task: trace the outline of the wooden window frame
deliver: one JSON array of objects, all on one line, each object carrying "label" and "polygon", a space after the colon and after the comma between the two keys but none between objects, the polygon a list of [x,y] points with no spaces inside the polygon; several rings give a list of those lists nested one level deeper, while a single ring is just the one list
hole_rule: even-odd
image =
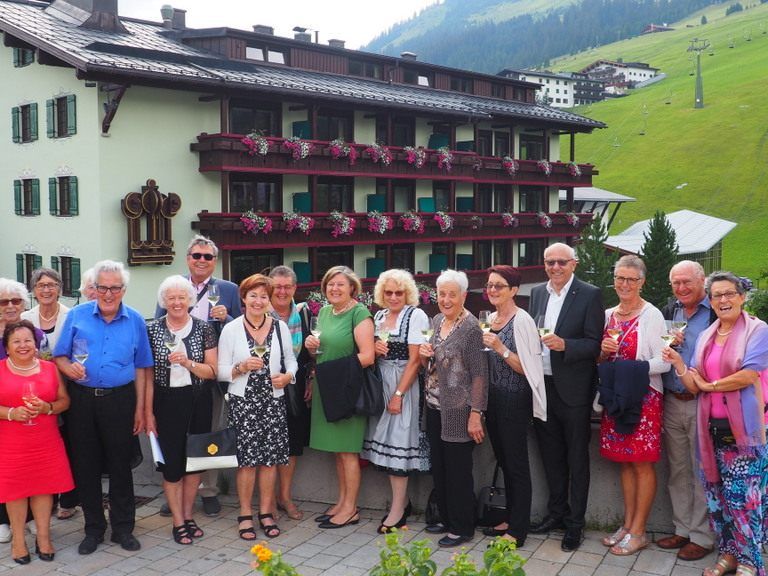
[{"label": "wooden window frame", "polygon": [[49,190],[49,211],[51,215],[63,217],[79,216],[79,203],[78,180],[77,176],[63,176],[61,177],[51,177],[48,182]]},{"label": "wooden window frame", "polygon": [[47,136],[50,138],[63,138],[72,136],[77,133],[76,95],[71,94],[46,100]]},{"label": "wooden window frame", "polygon": [[38,139],[38,107],[37,103],[31,103],[12,108],[12,139],[14,143],[26,143],[34,141]]}]

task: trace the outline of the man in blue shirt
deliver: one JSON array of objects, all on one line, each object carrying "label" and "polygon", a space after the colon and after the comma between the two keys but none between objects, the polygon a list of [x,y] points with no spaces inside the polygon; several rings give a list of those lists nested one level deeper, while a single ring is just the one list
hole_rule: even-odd
[{"label": "man in blue shirt", "polygon": [[[657,545],[665,549],[678,549],[677,558],[690,561],[701,559],[712,551],[714,542],[713,535],[709,527],[705,495],[697,473],[696,437],[697,428],[695,395],[688,392],[672,370],[662,375],[665,389],[664,400],[664,437],[670,472],[668,487],[671,499],[675,534],[657,541]],[[670,270],[670,281],[676,300],[667,305],[662,311],[665,318],[671,320],[682,313],[687,324],[682,335],[677,337],[675,345],[687,365],[692,364],[695,346],[699,334],[705,330],[715,318],[704,289],[706,276],[703,268],[699,263],[685,260],[678,263]]]},{"label": "man in blue shirt", "polygon": [[133,534],[135,522],[135,507],[130,455],[132,451],[132,436],[144,430],[143,408],[147,368],[154,365],[144,320],[139,312],[121,303],[130,277],[122,263],[106,260],[95,265],[97,300],[76,306],[68,315],[53,353],[58,368],[69,381],[71,404],[68,414],[68,434],[72,449],[71,462],[85,517],[85,537],[77,549],[80,554],[91,554],[103,540],[107,525],[103,510],[101,476],[103,471],[109,473],[109,488],[111,539],[129,551],[139,550],[140,544]]}]

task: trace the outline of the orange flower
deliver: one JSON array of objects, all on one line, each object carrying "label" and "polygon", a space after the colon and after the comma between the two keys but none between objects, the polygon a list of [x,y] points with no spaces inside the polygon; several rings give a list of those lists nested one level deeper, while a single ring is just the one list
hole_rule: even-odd
[{"label": "orange flower", "polygon": [[273,557],[273,552],[267,547],[261,544],[256,544],[251,549],[251,553],[256,556],[259,562],[267,562]]}]

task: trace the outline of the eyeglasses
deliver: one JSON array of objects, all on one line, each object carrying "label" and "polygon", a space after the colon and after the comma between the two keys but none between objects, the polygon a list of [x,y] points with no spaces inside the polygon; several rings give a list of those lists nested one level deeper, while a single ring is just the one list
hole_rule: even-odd
[{"label": "eyeglasses", "polygon": [[54,290],[58,288],[59,287],[59,283],[52,282],[50,283],[39,283],[35,285],[35,288],[42,290]]},{"label": "eyeglasses", "polygon": [[566,266],[569,262],[573,261],[573,259],[552,259],[550,260],[544,260],[544,263],[546,267],[553,267],[556,265],[560,265],[558,266],[562,267]]},{"label": "eyeglasses", "polygon": [[96,285],[95,288],[99,294],[103,295],[109,292],[114,295],[119,293],[125,288],[122,285],[118,286],[112,286]]},{"label": "eyeglasses", "polygon": [[401,297],[405,294],[403,290],[384,290],[383,292],[386,297],[390,297],[394,296],[397,297]]},{"label": "eyeglasses", "polygon": [[211,261],[216,257],[212,254],[208,253],[190,253],[189,255],[192,259],[197,260],[203,259],[206,261]]},{"label": "eyeglasses", "polygon": [[637,278],[633,278],[620,276],[614,276],[614,280],[616,284],[626,283],[634,285],[635,284],[641,280],[643,279],[638,277]]},{"label": "eyeglasses", "polygon": [[295,289],[295,285],[291,284],[292,285],[273,285],[273,290],[276,291],[289,291]]},{"label": "eyeglasses", "polygon": [[[724,299],[727,300],[731,300],[739,294],[737,291],[728,291],[726,292],[717,294],[713,294],[710,296],[711,300],[720,300]],[[2,302],[0,300],[0,305]]]},{"label": "eyeglasses", "polygon": [[509,288],[509,285],[505,284],[499,284],[489,283],[485,285],[486,290],[490,291],[492,290],[499,291],[505,288]]},{"label": "eyeglasses", "polygon": [[0,299],[0,306],[7,306],[10,304],[17,306],[21,304],[23,300],[21,299],[23,298],[12,298],[8,299]]}]

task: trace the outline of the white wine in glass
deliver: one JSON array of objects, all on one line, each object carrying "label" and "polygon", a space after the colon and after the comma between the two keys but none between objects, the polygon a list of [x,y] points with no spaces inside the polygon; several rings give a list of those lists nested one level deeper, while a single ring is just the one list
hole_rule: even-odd
[{"label": "white wine in glass", "polygon": [[675,339],[675,335],[673,334],[668,333],[661,336],[661,337],[667,347],[671,346]]},{"label": "white wine in glass", "polygon": [[[35,381],[31,380],[26,380],[24,383],[22,395],[22,399],[28,408],[31,403],[37,400]],[[23,425],[28,426],[32,426],[37,425],[33,418],[29,418]]]},{"label": "white wine in glass", "polygon": [[[479,312],[478,317],[479,325],[483,333],[489,333],[491,328],[491,323],[490,318],[491,312],[487,310],[483,310]],[[481,350],[486,351],[490,351],[491,349],[486,346]]]},{"label": "white wine in glass", "polygon": [[[78,363],[85,367],[84,365],[89,356],[88,343],[86,339],[78,338],[73,340],[72,347],[72,356],[75,360]],[[88,382],[87,374],[85,377],[77,382]]]},{"label": "white wine in glass", "polygon": [[[164,345],[169,350],[169,355],[177,350],[180,343],[178,336],[169,330],[167,330],[164,335],[163,340]],[[169,366],[174,366],[174,364],[168,359]]]},{"label": "white wine in glass", "polygon": [[673,333],[677,332],[684,336],[684,331],[687,326],[687,319],[684,312],[683,308],[675,308],[673,315],[671,329]]},{"label": "white wine in glass", "polygon": [[546,317],[543,315],[539,315],[537,318],[537,326],[540,337],[544,337],[551,332],[550,328],[546,326]]},{"label": "white wine in glass", "polygon": [[622,332],[621,329],[617,328],[608,328],[606,331],[608,335],[614,342],[618,343],[619,337],[620,337]]},{"label": "white wine in glass", "polygon": [[385,329],[381,329],[383,330],[380,330],[378,336],[381,341],[385,343],[387,343],[390,337],[390,331]]},{"label": "white wine in glass", "polygon": [[[316,317],[312,317],[310,323],[310,331],[312,335],[319,340],[322,332],[321,328],[319,324],[319,319]],[[319,345],[315,354],[321,356],[322,352]]]},{"label": "white wine in glass", "polygon": [[[266,344],[260,344],[256,343],[253,348],[253,352],[258,358],[263,360],[263,358],[267,351],[267,347]],[[266,373],[266,369],[267,368],[263,367],[256,372],[259,374]]]}]

